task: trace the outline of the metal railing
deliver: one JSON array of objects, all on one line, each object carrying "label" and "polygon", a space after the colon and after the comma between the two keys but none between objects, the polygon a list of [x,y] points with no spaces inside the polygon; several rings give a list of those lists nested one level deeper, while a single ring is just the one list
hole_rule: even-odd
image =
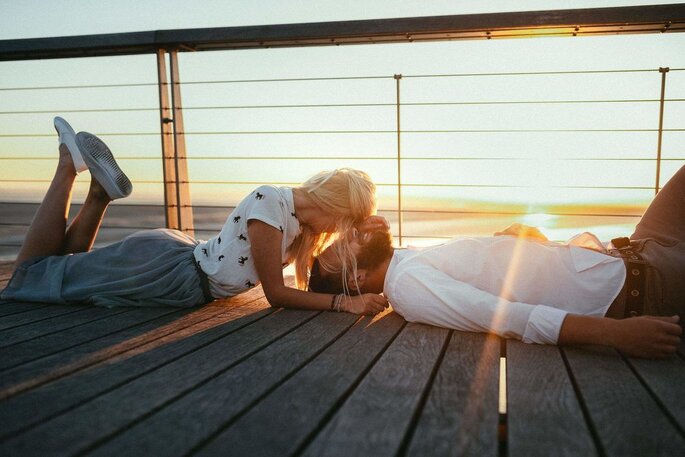
[{"label": "metal railing", "polygon": [[[191,203],[191,186],[252,186],[264,183],[293,185],[300,181],[282,177],[267,179],[191,179],[188,164],[262,161],[323,162],[331,166],[345,166],[351,162],[380,163],[386,172],[378,181],[380,190],[394,190],[393,198],[385,198],[381,212],[395,219],[396,233],[401,245],[407,238],[440,237],[434,233],[407,233],[402,219],[423,214],[455,216],[520,216],[532,212],[522,206],[503,209],[488,204],[481,207],[417,207],[409,193],[424,189],[498,191],[537,189],[541,186],[520,181],[456,182],[412,179],[412,169],[428,161],[437,172],[450,163],[470,164],[475,161],[490,169],[496,163],[539,163],[540,157],[462,151],[458,154],[416,152],[411,143],[416,137],[429,140],[439,136],[480,137],[553,135],[561,142],[584,135],[652,135],[654,148],[645,149],[637,156],[579,156],[570,152],[553,157],[558,165],[580,162],[640,163],[654,168],[654,185],[547,183],[546,189],[568,191],[600,190],[609,192],[658,191],[662,183],[662,164],[684,161],[685,150],[663,157],[663,133],[673,135],[685,129],[664,126],[664,107],[684,102],[684,98],[666,97],[667,75],[685,70],[680,68],[605,70],[422,74],[256,79],[226,79],[181,81],[177,54],[184,51],[373,42],[409,42],[417,40],[489,39],[525,36],[673,32],[685,30],[685,4],[650,7],[630,7],[398,19],[199,30],[148,32],[94,36],[0,41],[0,60],[12,60],[156,53],[157,81],[20,87],[0,87],[0,94],[96,90],[124,91],[139,90],[155,91],[160,104],[122,107],[58,107],[27,109],[0,108],[0,117],[57,114],[98,115],[157,115],[157,126],[143,131],[97,131],[107,140],[161,138],[162,179],[134,176],[135,185],[156,186],[164,196],[164,224],[189,232],[219,228],[195,221],[192,208],[209,211],[230,206]],[[627,74],[660,75],[660,93],[627,97],[555,97],[528,99],[420,99],[406,86],[417,81],[512,80],[520,77],[561,78],[578,76],[617,77]],[[508,109],[512,107],[563,108],[625,106],[629,104],[658,105],[658,117],[652,125],[597,128],[556,126],[481,127],[453,126],[428,127],[412,124],[411,112],[418,109],[477,108]],[[388,85],[394,98],[351,101],[328,99],[312,102],[286,100],[268,103],[196,103],[188,94],[197,88],[237,85],[316,84],[320,83],[351,84],[371,81]],[[388,121],[380,128],[354,125],[332,128],[265,128],[203,129],[183,119],[196,113],[308,112],[323,110],[383,110]],[[306,138],[305,143],[322,143],[318,138],[385,138],[383,153],[323,154],[316,152],[281,154],[207,154],[191,145],[186,151],[186,142],[202,138]],[[564,210],[549,204],[544,213],[564,217],[592,217],[637,218],[640,214],[623,209],[607,214],[572,207]],[[33,140],[52,137],[53,133],[25,133],[12,131],[0,134],[0,140],[22,139]],[[0,184],[42,184],[49,181],[49,175],[20,178],[4,177]],[[136,155],[121,154],[116,157],[125,161],[159,161],[158,151]],[[16,160],[49,161],[46,157],[7,154],[0,156],[0,165]],[[23,227],[27,222],[4,221],[0,226]],[[138,228],[130,224],[106,224],[105,228]],[[181,90],[186,104],[181,104]]]},{"label": "metal railing", "polygon": [[[347,165],[351,160],[395,166],[395,180],[378,182],[379,188],[393,188],[396,195],[395,204],[380,208],[381,213],[394,216],[394,229],[401,245],[407,236],[403,227],[403,220],[405,215],[502,216],[513,218],[528,213],[520,210],[496,211],[483,209],[434,209],[404,207],[402,199],[403,193],[410,188],[453,189],[522,189],[539,187],[522,183],[500,183],[418,182],[403,178],[402,170],[417,162],[432,162],[436,168],[444,167],[446,162],[481,162],[486,169],[491,162],[536,162],[537,158],[508,155],[431,155],[406,153],[401,146],[406,135],[432,136],[447,134],[457,135],[546,134],[558,135],[591,133],[598,134],[623,134],[640,133],[654,136],[652,157],[647,150],[639,157],[552,157],[556,163],[588,161],[635,162],[653,166],[655,186],[635,185],[578,185],[563,183],[545,186],[549,189],[577,190],[581,189],[621,191],[634,190],[659,190],[662,161],[685,162],[685,156],[661,158],[663,132],[684,132],[685,128],[664,128],[664,105],[682,103],[685,99],[665,97],[667,68],[627,70],[461,74],[400,75],[330,78],[295,78],[263,80],[216,80],[179,83],[178,92],[185,86],[202,87],[220,84],[258,84],[308,83],[319,81],[351,82],[369,80],[382,80],[395,85],[395,100],[385,102],[339,103],[269,104],[237,105],[218,104],[209,106],[191,105],[183,107],[186,112],[224,110],[247,111],[308,111],[322,109],[361,109],[379,107],[388,108],[387,115],[392,118],[387,124],[395,124],[395,129],[277,130],[200,130],[178,131],[185,139],[207,136],[267,136],[294,135],[303,137],[344,135],[363,136],[381,135],[394,138],[394,151],[388,150],[381,156],[357,155],[219,155],[186,154],[185,163],[268,162],[327,161],[338,166]],[[455,81],[461,78],[508,78],[536,76],[557,77],[579,75],[618,75],[636,73],[658,74],[661,79],[660,96],[652,98],[636,98],[580,99],[403,101],[402,80],[437,78]],[[657,128],[534,128],[451,128],[429,129],[405,127],[402,122],[403,111],[415,107],[427,108],[473,106],[505,107],[589,105],[607,106],[614,104],[659,104],[658,119],[653,120]],[[173,182],[187,185],[188,197],[193,186],[256,186],[262,184],[297,185],[297,180],[262,180],[247,176],[243,179],[187,179]],[[107,85],[0,88],[5,91],[44,90],[77,90],[81,88],[105,88],[156,87],[156,84],[107,84]],[[565,217],[638,217],[637,213],[593,213],[573,211],[545,211],[546,214]],[[133,111],[157,111],[152,107],[110,109],[75,109],[58,111],[64,113],[127,113]],[[158,132],[101,132],[102,137],[158,136]],[[37,138],[55,136],[51,134],[0,133],[0,138]],[[31,179],[1,179],[0,183],[47,183],[51,180],[47,177]],[[0,115],[45,114],[55,110],[0,111]],[[155,155],[119,156],[122,160],[159,160]],[[408,238],[441,238],[436,232],[409,233]],[[103,228],[122,229],[150,228],[128,224],[105,224]],[[136,179],[133,184],[166,185],[168,181]],[[195,229],[195,221],[179,219],[183,225],[178,227],[189,232]],[[185,207],[191,216],[193,208],[209,210],[226,206],[190,205]],[[200,223],[198,230],[210,232],[220,227]],[[24,160],[28,157],[0,156],[0,161]],[[0,226],[25,226],[29,223],[0,222]],[[46,161],[55,159],[45,157],[30,157],[29,160]],[[685,71],[674,67],[673,72]]]}]

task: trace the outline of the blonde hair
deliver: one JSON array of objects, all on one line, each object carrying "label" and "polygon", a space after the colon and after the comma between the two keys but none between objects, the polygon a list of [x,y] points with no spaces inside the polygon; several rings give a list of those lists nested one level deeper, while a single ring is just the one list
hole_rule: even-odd
[{"label": "blonde hair", "polygon": [[348,241],[342,237],[351,228],[376,212],[376,200],[375,196],[376,188],[368,174],[362,171],[349,168],[342,168],[329,171],[321,172],[306,181],[299,187],[310,200],[325,213],[336,216],[336,232],[315,234],[307,226],[302,226],[302,233],[294,240],[289,249],[288,256],[294,263],[296,284],[299,289],[307,289],[309,273],[314,257],[318,255],[336,239],[341,238],[341,242],[335,244],[334,248],[342,266],[343,273],[351,268],[356,273],[356,260],[352,252]]}]

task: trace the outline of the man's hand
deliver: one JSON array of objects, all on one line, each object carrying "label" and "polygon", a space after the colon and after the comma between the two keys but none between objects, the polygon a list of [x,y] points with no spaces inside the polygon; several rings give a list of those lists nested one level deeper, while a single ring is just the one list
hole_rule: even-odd
[{"label": "man's hand", "polygon": [[656,316],[640,316],[616,321],[613,332],[611,332],[612,346],[629,356],[645,358],[662,358],[675,353],[680,343],[682,329],[678,324],[679,316],[666,317]]},{"label": "man's hand", "polygon": [[389,306],[386,298],[381,295],[367,293],[362,295],[352,296],[345,296],[340,310],[355,314],[370,315],[375,315],[382,311]]},{"label": "man's hand", "polygon": [[512,224],[502,231],[496,232],[495,231],[494,236],[510,235],[513,236],[541,241],[548,241],[548,239],[537,227],[528,226],[518,223]]},{"label": "man's hand", "polygon": [[645,358],[663,358],[675,353],[680,343],[682,330],[678,323],[680,317],[642,316],[618,320],[604,317],[587,316],[568,314],[562,323],[557,344],[597,344],[610,346],[629,356]]}]

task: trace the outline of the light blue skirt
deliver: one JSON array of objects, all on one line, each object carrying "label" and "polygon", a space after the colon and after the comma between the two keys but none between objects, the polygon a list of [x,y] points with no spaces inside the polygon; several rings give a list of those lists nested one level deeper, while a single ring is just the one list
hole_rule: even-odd
[{"label": "light blue skirt", "polygon": [[189,307],[201,305],[209,301],[203,291],[202,281],[195,264],[193,250],[197,243],[194,239],[176,230],[157,229],[137,232],[112,245],[85,253],[34,258],[25,262],[15,271],[6,288],[0,295],[3,301],[24,301],[61,304],[90,304],[109,307],[120,306],[166,306]]}]

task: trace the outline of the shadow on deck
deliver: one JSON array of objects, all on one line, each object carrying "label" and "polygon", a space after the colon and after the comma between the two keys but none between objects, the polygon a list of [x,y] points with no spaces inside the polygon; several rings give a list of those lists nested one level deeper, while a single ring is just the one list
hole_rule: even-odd
[{"label": "shadow on deck", "polygon": [[[8,456],[49,455],[253,455],[364,456],[401,455],[433,456],[444,455],[579,455],[685,455],[685,346],[678,356],[659,361],[630,360],[607,348],[563,348],[529,345],[480,334],[465,333],[407,323],[392,310],[374,318],[339,313],[270,309],[259,287],[238,297],[190,310],[166,308],[101,308],[14,303],[0,305],[0,454]],[[9,280],[9,264],[0,265],[0,289]],[[506,368],[506,395],[499,371]]]}]

